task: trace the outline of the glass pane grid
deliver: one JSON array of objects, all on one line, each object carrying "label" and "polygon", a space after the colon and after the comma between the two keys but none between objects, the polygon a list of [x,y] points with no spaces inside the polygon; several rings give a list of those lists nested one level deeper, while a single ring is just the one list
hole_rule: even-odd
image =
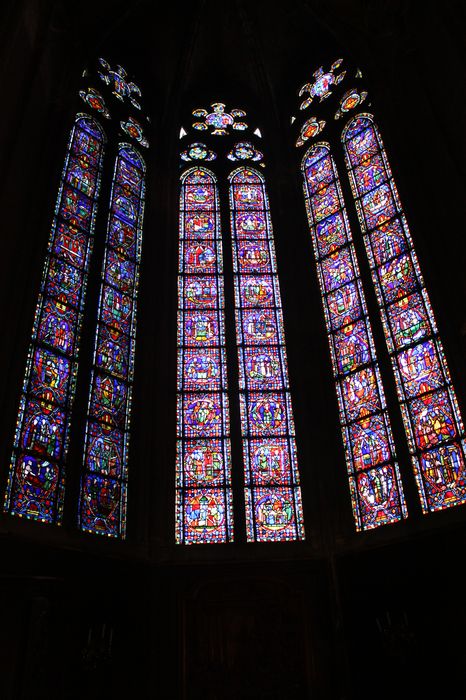
[{"label": "glass pane grid", "polygon": [[79,511],[79,525],[83,531],[110,537],[125,538],[129,435],[131,416],[131,401],[134,364],[137,302],[145,188],[145,166],[140,155],[128,145],[120,144],[113,177],[105,255],[102,270],[92,375],[85,435],[84,462]]},{"label": "glass pane grid", "polygon": [[283,321],[275,252],[268,200],[262,176],[254,170],[240,168],[230,175],[230,199],[236,318],[240,383],[240,402],[245,472],[245,485],[247,536],[248,541],[284,541],[304,539],[304,529],[297,463],[293,420],[284,342]]},{"label": "glass pane grid", "polygon": [[380,135],[371,115],[361,114],[353,119],[344,132],[345,155],[353,193],[355,199],[380,310],[387,344],[391,357],[402,414],[422,506],[424,512],[439,510],[466,502],[466,480],[464,442],[464,430],[448,368],[407,222],[405,218]]},{"label": "glass pane grid", "polygon": [[86,287],[100,184],[105,137],[95,121],[88,117],[78,115],[68,143],[68,150],[56,203],[40,292],[38,299],[19,409],[4,508],[11,514],[43,522],[60,524],[62,519],[65,469],[72,407],[75,393],[79,344]]},{"label": "glass pane grid", "polygon": [[193,168],[182,176],[180,203],[180,229],[178,293],[179,312],[177,381],[178,399],[177,419],[176,526],[176,542],[186,544],[221,543],[233,540],[233,524],[231,482],[231,465],[224,326],[223,264],[217,186],[214,176],[203,168]]},{"label": "glass pane grid", "polygon": [[303,163],[304,189],[306,204],[323,304],[337,395],[356,530],[366,530],[398,521],[407,515],[391,429],[369,320],[350,228],[346,214],[335,165],[327,144],[316,144],[308,152]]}]

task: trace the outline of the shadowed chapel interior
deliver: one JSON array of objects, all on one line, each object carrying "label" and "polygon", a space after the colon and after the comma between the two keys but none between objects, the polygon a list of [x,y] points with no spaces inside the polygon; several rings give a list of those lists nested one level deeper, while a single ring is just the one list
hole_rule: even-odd
[{"label": "shadowed chapel interior", "polygon": [[[2,355],[0,469],[2,495],[7,489],[18,411],[50,235],[71,130],[79,112],[100,124],[107,138],[92,256],[81,283],[86,283],[75,394],[71,416],[61,525],[10,514],[17,486],[0,517],[2,552],[0,574],[2,698],[122,698],[131,696],[193,699],[406,697],[410,694],[461,698],[466,655],[463,556],[466,506],[459,504],[424,513],[413,469],[385,334],[340,138],[343,129],[358,113],[372,114],[383,141],[432,307],[460,410],[466,405],[464,264],[465,108],[464,8],[459,2],[428,3],[418,8],[406,0],[391,3],[298,1],[280,4],[239,0],[221,6],[209,0],[160,6],[144,0],[135,3],[8,0],[1,7],[3,109],[2,113],[3,214],[1,272]],[[231,496],[234,537],[226,522],[219,542],[186,544],[190,540],[184,483],[176,489],[179,235],[180,185],[187,171],[213,172],[218,190],[218,239],[223,241],[225,347],[231,446],[231,485],[221,485]],[[284,435],[291,453],[295,439],[303,524],[297,499],[293,501],[293,522],[284,541],[261,541],[259,515],[245,503],[239,393],[248,400],[237,365],[234,282],[238,274],[231,245],[229,175],[244,168],[260,173],[270,207],[269,251],[275,251],[283,321],[287,363],[275,393],[291,396],[295,430]],[[302,160],[314,144],[330,143],[354,244],[399,466],[397,492],[387,523],[369,523],[362,511],[354,516],[321,291],[305,198],[312,197],[312,184],[303,192]],[[132,388],[126,512],[112,537],[89,533],[80,499],[83,457],[105,241],[115,159],[121,140],[141,155],[146,167],[137,311]],[[139,89],[115,97],[109,74],[119,64]],[[208,120],[218,109],[230,117],[224,134],[213,134]],[[242,141],[262,155],[256,160],[226,157]],[[361,101],[334,118],[348,89],[356,87]],[[216,160],[198,160],[188,149],[197,142],[216,154]],[[314,116],[327,123],[303,139],[303,123]],[[111,119],[89,96],[89,87],[103,94]],[[333,68],[329,94],[314,72]],[[141,124],[144,136],[128,122],[129,113]],[[290,489],[296,498],[297,476],[293,475]]]}]

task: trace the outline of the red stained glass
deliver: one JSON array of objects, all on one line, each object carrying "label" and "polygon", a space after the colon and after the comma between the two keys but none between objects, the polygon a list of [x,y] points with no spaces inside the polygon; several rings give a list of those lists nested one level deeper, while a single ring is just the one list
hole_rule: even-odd
[{"label": "red stained glass", "polygon": [[19,516],[50,523],[60,523],[62,518],[65,470],[68,444],[68,436],[75,390],[81,327],[100,181],[105,137],[97,121],[79,114],[71,133],[55,209],[41,289],[37,304],[30,348],[18,413],[15,437],[4,507],[6,511]]},{"label": "red stained glass", "polygon": [[387,410],[368,316],[359,276],[359,271],[349,223],[346,214],[337,171],[328,145],[323,143],[312,146],[303,159],[302,168],[305,186],[306,203],[329,338],[333,369],[336,386],[354,516],[357,529],[369,529],[397,521],[407,515]]},{"label": "red stained glass", "polygon": [[348,124],[343,134],[347,165],[354,196],[360,214],[366,248],[379,303],[387,345],[391,355],[397,389],[423,510],[438,510],[465,502],[465,493],[463,472],[464,456],[464,429],[437,329],[407,223],[403,214],[380,134],[370,114],[360,114]]}]

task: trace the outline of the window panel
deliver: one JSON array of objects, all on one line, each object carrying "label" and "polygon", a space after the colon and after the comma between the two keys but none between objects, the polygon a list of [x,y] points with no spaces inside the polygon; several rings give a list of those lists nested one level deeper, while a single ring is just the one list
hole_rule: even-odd
[{"label": "window panel", "polygon": [[304,531],[291,402],[289,390],[280,295],[276,266],[274,242],[267,195],[263,177],[253,169],[239,168],[230,175],[230,195],[233,261],[240,384],[240,402],[244,460],[247,534],[248,541],[284,541],[304,538]]},{"label": "window panel", "polygon": [[224,326],[224,306],[222,244],[216,180],[210,172],[201,168],[193,168],[182,175],[180,201],[180,248],[178,288],[178,378],[176,500],[176,539],[178,543],[193,544],[229,542],[233,539],[233,525],[231,483],[231,466]]},{"label": "window panel", "polygon": [[15,515],[49,523],[60,523],[62,519],[65,470],[72,407],[75,393],[79,346],[90,256],[92,251],[95,219],[100,186],[105,137],[101,129],[93,119],[79,114],[71,133],[53,220],[39,298],[37,303],[31,343],[21,397],[5,502],[5,510]]},{"label": "window panel", "polygon": [[138,152],[127,144],[120,144],[115,164],[110,202],[105,252],[101,275],[101,284],[85,439],[83,471],[79,512],[79,527],[86,532],[112,537],[124,537],[126,532],[126,509],[128,466],[128,453],[135,346],[137,299],[145,191],[145,164]]},{"label": "window panel", "polygon": [[[342,135],[350,180],[361,223],[367,253],[382,318],[387,345],[391,356],[403,418],[422,506],[424,512],[438,510],[466,502],[466,483],[464,441],[464,429],[433,314],[416,255],[408,225],[404,216],[380,134],[370,114],[360,114],[349,122]],[[368,183],[371,178],[371,189],[367,195]]]},{"label": "window panel", "polygon": [[[368,316],[351,232],[342,197],[337,171],[328,144],[320,143],[310,148],[303,161],[304,191],[324,309],[337,394],[354,517],[357,530],[373,528],[398,521],[407,515],[391,429]],[[321,205],[327,199],[332,205],[326,208]]]}]

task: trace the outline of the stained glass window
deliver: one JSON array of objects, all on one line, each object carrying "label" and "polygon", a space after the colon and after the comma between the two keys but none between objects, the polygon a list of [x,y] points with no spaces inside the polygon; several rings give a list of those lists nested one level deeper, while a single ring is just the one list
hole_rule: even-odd
[{"label": "stained glass window", "polygon": [[357,530],[365,530],[398,521],[407,515],[388,413],[354,247],[335,164],[328,144],[320,143],[311,147],[307,152],[302,165],[306,203],[323,303],[337,393],[354,516]]},{"label": "stained glass window", "polygon": [[86,531],[116,537],[125,535],[129,429],[131,416],[131,393],[133,377],[135,345],[137,292],[141,251],[145,185],[145,163],[135,149],[127,144],[120,144],[115,166],[110,205],[105,253],[103,266],[86,430],[84,458],[84,470],[81,487],[80,512],[80,528]]},{"label": "stained glass window", "polygon": [[48,523],[60,523],[62,518],[65,471],[71,413],[75,392],[81,327],[99,191],[105,138],[102,129],[93,119],[79,114],[71,132],[54,214],[44,270],[36,311],[17,421],[12,458],[5,500],[5,510],[13,514]]},{"label": "stained glass window", "polygon": [[287,369],[281,303],[276,264],[272,226],[264,178],[257,171],[242,167],[230,174],[230,195],[237,337],[240,375],[240,402],[244,460],[247,533],[247,541],[280,541],[304,539],[304,531],[293,419]]},{"label": "stained glass window", "polygon": [[243,131],[247,129],[248,125],[244,122],[236,120],[246,117],[246,113],[243,110],[235,108],[226,113],[224,103],[211,103],[213,111],[209,113],[206,109],[200,108],[193,110],[192,115],[198,119],[203,119],[203,121],[197,121],[192,124],[193,128],[203,131],[210,130],[212,135],[225,135],[230,133],[230,127],[235,130]]},{"label": "stained glass window", "polygon": [[211,172],[201,168],[195,168],[183,173],[181,180],[180,211],[180,236],[178,302],[178,368],[177,451],[177,509],[176,542],[185,544],[200,543],[227,542],[233,539],[229,422],[225,349],[222,245],[217,185],[215,177]]},{"label": "stained glass window", "polygon": [[380,135],[371,115],[359,114],[347,126],[342,135],[349,173],[382,318],[387,345],[391,356],[401,408],[423,511],[434,511],[466,502],[465,446],[463,425],[437,328],[410,234]]},{"label": "stained glass window", "polygon": [[345,77],[347,71],[343,71],[338,74],[335,73],[342,65],[344,59],[337,59],[331,66],[329,70],[325,70],[321,65],[313,74],[313,80],[302,86],[299,92],[300,97],[307,93],[308,95],[300,105],[301,110],[306,109],[317,97],[321,103],[330,96],[334,87],[338,85]]}]

